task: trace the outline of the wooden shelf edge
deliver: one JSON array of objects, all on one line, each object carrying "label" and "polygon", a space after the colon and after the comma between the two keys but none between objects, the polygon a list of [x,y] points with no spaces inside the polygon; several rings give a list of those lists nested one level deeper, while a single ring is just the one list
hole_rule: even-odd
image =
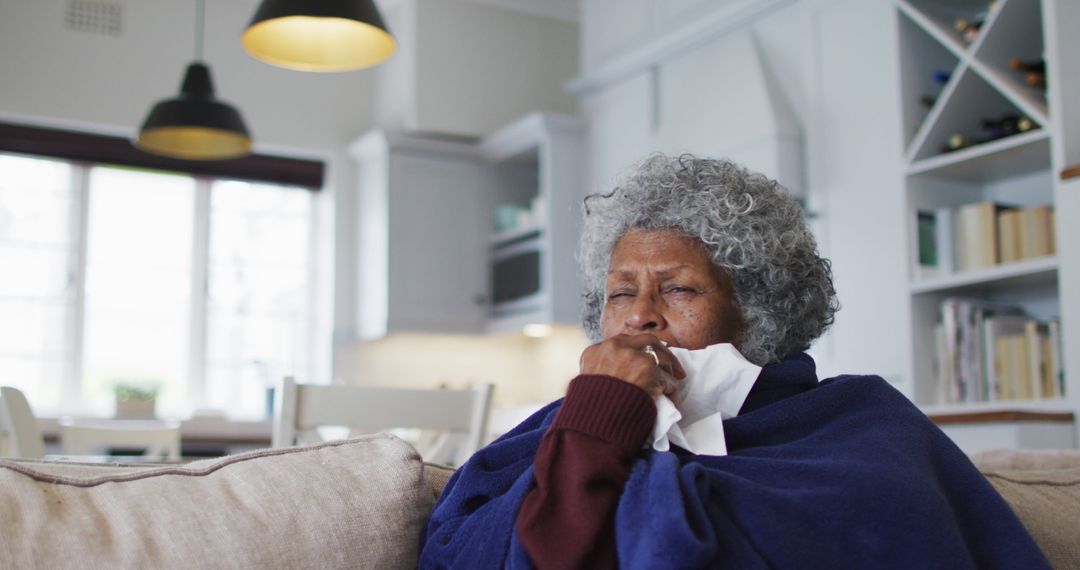
[{"label": "wooden shelf edge", "polygon": [[1046,422],[1073,423],[1076,415],[1072,412],[1039,411],[1021,410],[998,410],[994,411],[963,412],[955,413],[931,413],[927,415],[936,425],[949,425],[1012,422]]},{"label": "wooden shelf edge", "polygon": [[1078,177],[1080,177],[1080,164],[1067,167],[1061,171],[1060,176],[1061,180],[1063,181]]}]

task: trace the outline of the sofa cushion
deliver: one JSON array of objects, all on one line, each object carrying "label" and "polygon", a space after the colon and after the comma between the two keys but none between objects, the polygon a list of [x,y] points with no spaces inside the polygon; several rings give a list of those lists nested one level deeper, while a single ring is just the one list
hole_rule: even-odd
[{"label": "sofa cushion", "polygon": [[424,463],[424,477],[433,492],[433,496],[437,499],[450,478],[456,470],[452,468],[442,465],[430,463]]},{"label": "sofa cushion", "polygon": [[424,476],[421,459],[412,447],[390,435],[376,435],[306,447],[259,451],[172,467],[134,468],[0,460],[0,559],[6,567],[92,568],[121,567],[188,568],[318,567],[413,568],[416,564],[420,534],[433,503],[433,491]]},{"label": "sofa cushion", "polygon": [[1080,568],[1080,542],[1077,538],[1077,530],[1080,526],[1080,467],[1056,469],[1025,469],[989,468],[980,466],[983,473],[1009,504],[1055,568]]}]

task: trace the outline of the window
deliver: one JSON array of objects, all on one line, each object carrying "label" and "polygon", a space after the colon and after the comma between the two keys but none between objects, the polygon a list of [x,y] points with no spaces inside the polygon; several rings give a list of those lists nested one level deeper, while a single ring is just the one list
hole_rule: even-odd
[{"label": "window", "polygon": [[43,160],[0,154],[0,378],[0,382],[21,389],[35,405],[51,408],[60,407],[64,385],[60,380],[71,373],[70,367],[73,357],[70,339],[74,299],[70,270],[77,248],[77,236],[71,226],[72,213],[78,206],[72,187],[73,168],[61,161]]},{"label": "window", "polygon": [[307,342],[313,337],[310,294],[311,206],[307,193],[268,185],[230,181],[215,183],[211,188],[211,213],[209,259],[209,285],[207,299],[207,334],[206,401],[211,407],[225,408],[232,402],[257,403],[259,407],[246,410],[254,413],[265,408],[266,391],[281,375],[307,369],[312,347]]},{"label": "window", "polygon": [[313,355],[320,350],[315,303],[318,274],[313,253],[317,241],[315,193],[300,188],[129,168],[89,165],[11,154],[0,154],[0,333],[0,378],[26,392],[38,415],[73,414],[112,415],[112,387],[121,381],[159,385],[158,414],[182,418],[196,409],[213,408],[239,418],[265,418],[267,389],[283,374],[310,378],[329,367]]}]

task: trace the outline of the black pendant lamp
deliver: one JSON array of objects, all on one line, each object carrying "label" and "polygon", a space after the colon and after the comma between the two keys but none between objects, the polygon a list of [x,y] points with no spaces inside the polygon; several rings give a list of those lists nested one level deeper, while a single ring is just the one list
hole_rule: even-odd
[{"label": "black pendant lamp", "polygon": [[388,30],[373,0],[263,0],[242,37],[243,47],[255,58],[276,66],[303,71],[331,72],[355,70],[374,66],[389,58],[396,50],[396,42]]},{"label": "black pendant lamp", "polygon": [[135,145],[142,150],[159,155],[192,160],[217,160],[235,158],[250,154],[252,146],[251,137],[239,113],[234,107],[215,98],[209,68],[201,61],[204,0],[198,0],[197,51],[196,60],[189,65],[184,76],[179,95],[174,98],[162,100],[155,104],[140,129]]}]

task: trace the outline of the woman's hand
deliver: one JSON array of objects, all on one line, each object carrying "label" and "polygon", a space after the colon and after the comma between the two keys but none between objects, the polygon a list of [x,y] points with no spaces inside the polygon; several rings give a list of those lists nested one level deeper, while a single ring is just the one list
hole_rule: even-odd
[{"label": "woman's hand", "polygon": [[[662,394],[668,395],[674,394],[676,387],[676,380],[683,380],[686,375],[680,363],[656,336],[649,334],[626,335],[622,334],[610,337],[585,349],[580,360],[580,374],[600,374],[615,377],[644,389],[655,398]],[[646,346],[651,346],[656,357],[645,351]]]}]

